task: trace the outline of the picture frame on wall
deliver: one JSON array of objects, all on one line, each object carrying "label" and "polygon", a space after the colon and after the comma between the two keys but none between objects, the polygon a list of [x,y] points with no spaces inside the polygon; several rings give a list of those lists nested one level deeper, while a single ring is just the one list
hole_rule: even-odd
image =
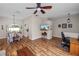
[{"label": "picture frame on wall", "polygon": [[62,28],[67,28],[67,23],[63,23],[62,26]]},{"label": "picture frame on wall", "polygon": [[61,24],[58,24],[58,28],[61,28]]},{"label": "picture frame on wall", "polygon": [[68,28],[72,28],[72,24],[68,24]]}]

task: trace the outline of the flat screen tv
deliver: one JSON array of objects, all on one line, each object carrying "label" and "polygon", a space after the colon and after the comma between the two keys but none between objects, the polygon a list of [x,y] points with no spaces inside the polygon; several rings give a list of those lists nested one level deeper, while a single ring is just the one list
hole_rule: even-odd
[{"label": "flat screen tv", "polygon": [[48,30],[49,28],[48,24],[43,24],[39,27],[41,27],[41,30]]}]

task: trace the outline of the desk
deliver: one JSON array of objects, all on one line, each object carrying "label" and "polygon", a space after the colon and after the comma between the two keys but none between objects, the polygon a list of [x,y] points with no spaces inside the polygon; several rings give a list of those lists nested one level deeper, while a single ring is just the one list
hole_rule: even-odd
[{"label": "desk", "polygon": [[71,38],[70,43],[70,54],[74,55],[79,56],[79,41],[75,38]]}]

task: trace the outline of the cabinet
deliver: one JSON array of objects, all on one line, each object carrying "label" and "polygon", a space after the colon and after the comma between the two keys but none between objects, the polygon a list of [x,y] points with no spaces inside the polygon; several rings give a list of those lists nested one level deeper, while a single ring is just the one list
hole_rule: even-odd
[{"label": "cabinet", "polygon": [[77,39],[73,38],[70,40],[70,54],[74,55],[79,56],[79,41]]}]

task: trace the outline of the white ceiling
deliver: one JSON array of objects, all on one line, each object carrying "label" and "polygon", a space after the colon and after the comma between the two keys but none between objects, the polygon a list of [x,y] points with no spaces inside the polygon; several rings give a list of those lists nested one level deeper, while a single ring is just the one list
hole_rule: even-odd
[{"label": "white ceiling", "polygon": [[[25,7],[34,7],[37,5],[33,3],[3,3],[5,4],[1,3],[0,4],[0,17],[6,17],[4,18],[8,17],[12,17],[13,14],[16,14],[16,18],[18,19],[22,19],[28,16],[29,15],[30,15],[36,10],[34,9],[25,9]],[[78,14],[79,12],[79,4],[77,3],[42,3],[42,6],[47,5],[52,5],[53,8],[50,10],[45,10],[46,12],[46,14],[41,14],[40,12],[36,13],[41,17],[52,18],[64,16],[68,14],[68,13],[73,14]]]}]

